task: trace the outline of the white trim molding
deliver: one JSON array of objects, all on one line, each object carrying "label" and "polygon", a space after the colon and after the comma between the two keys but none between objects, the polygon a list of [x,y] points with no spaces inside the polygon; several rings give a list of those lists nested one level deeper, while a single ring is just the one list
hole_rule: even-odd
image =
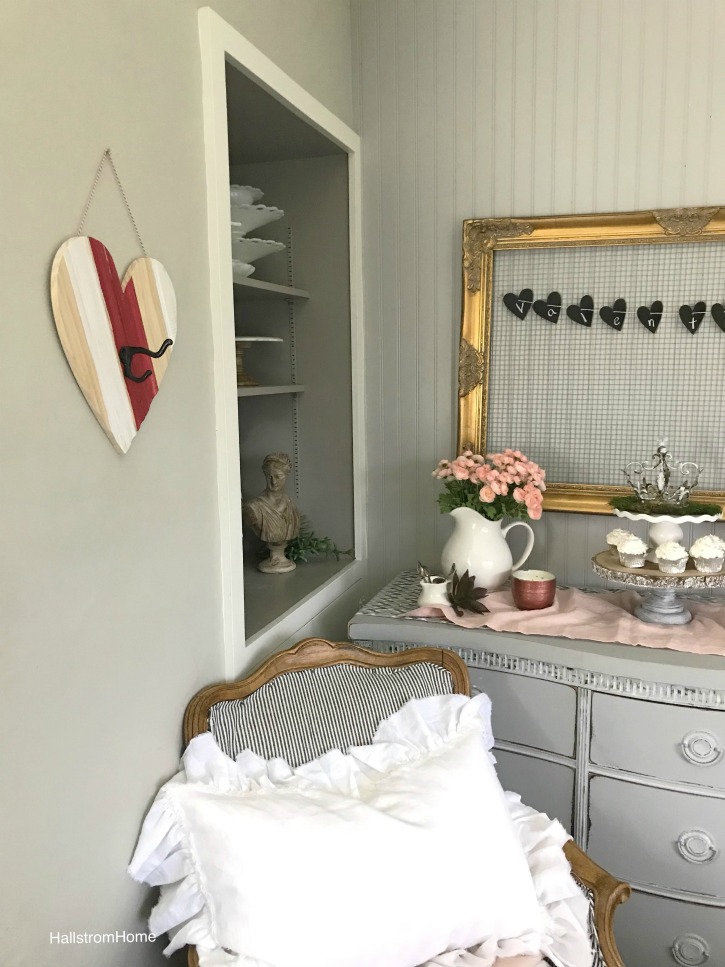
[{"label": "white trim molding", "polygon": [[303,601],[299,620],[323,609],[344,589],[364,576],[366,552],[364,516],[365,501],[364,432],[363,312],[362,308],[360,139],[356,134],[209,7],[199,9],[198,19],[202,70],[202,92],[207,192],[211,323],[212,327],[216,434],[216,468],[220,538],[220,570],[223,641],[226,677],[234,677],[242,661],[245,646],[244,589],[236,374],[234,353],[228,350],[234,339],[234,315],[228,186],[230,182],[226,104],[225,62],[229,62],[348,154],[351,273],[350,283],[352,352],[354,523],[356,560],[350,568]]}]

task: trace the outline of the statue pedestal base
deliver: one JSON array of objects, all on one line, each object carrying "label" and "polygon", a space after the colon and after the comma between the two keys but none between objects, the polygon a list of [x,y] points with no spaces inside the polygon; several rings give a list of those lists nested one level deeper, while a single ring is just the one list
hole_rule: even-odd
[{"label": "statue pedestal base", "polygon": [[267,573],[285,573],[296,569],[296,563],[285,557],[285,551],[288,541],[276,544],[267,544],[269,551],[269,557],[260,562],[257,567],[260,572]]}]

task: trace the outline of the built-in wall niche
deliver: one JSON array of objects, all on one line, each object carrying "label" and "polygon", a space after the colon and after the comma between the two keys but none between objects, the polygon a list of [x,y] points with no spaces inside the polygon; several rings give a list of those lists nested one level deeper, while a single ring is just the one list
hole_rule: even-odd
[{"label": "built-in wall niche", "polygon": [[[286,487],[316,535],[329,537],[343,550],[356,547],[352,337],[351,333],[349,152],[266,91],[231,63],[225,64],[230,183],[257,187],[265,193],[257,202],[284,210],[284,216],[247,234],[284,243],[284,251],[259,258],[249,279],[234,283],[234,338],[271,337],[275,342],[249,342],[244,352],[244,371],[257,384],[238,388],[239,465],[242,494],[253,498],[265,488],[260,464],[267,452],[289,452],[295,467]],[[253,534],[244,534],[244,604],[247,641],[264,634],[281,615],[289,613],[354,563],[352,558],[314,559],[286,575],[259,574],[256,569],[261,544]]]}]

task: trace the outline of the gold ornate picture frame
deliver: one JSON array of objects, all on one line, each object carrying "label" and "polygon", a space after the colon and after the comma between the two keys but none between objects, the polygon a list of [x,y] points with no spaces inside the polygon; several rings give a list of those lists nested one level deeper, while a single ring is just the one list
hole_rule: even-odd
[{"label": "gold ornate picture frame", "polygon": [[[463,298],[459,367],[458,450],[470,449],[485,454],[489,448],[490,400],[489,387],[497,365],[492,326],[495,313],[517,325],[518,321],[501,306],[501,293],[494,290],[498,262],[503,262],[502,253],[514,252],[531,253],[539,249],[560,249],[559,264],[587,250],[587,254],[581,258],[581,276],[577,283],[579,293],[587,291],[585,272],[597,278],[596,248],[619,246],[661,246],[647,252],[647,262],[672,285],[679,285],[677,299],[694,301],[700,274],[695,263],[702,257],[712,265],[722,256],[722,288],[720,296],[712,295],[707,310],[705,331],[710,343],[701,342],[704,365],[712,365],[713,351],[706,346],[715,346],[718,357],[722,348],[723,381],[719,390],[719,369],[712,378],[709,419],[719,419],[720,398],[725,395],[725,324],[716,318],[716,310],[725,312],[720,302],[725,303],[725,215],[725,208],[715,207],[640,212],[544,217],[465,220],[463,232]],[[595,478],[572,482],[548,478],[544,509],[588,513],[612,513],[608,502],[613,496],[630,492],[627,487],[602,483]],[[696,343],[697,329],[687,330],[688,319],[681,313],[690,306],[683,306],[677,321],[675,307],[671,311],[667,330],[675,348],[666,350],[674,357],[670,380],[677,380],[677,338],[689,354]],[[681,245],[679,251],[671,250],[670,257],[684,251],[690,266],[689,278],[677,279],[677,273],[657,267],[657,261],[673,243]],[[556,327],[549,327],[549,332],[577,331],[579,353],[572,353],[572,377],[576,380],[576,366],[586,355],[585,331],[570,321],[576,317],[572,314],[567,320],[564,315]],[[627,324],[632,338],[638,339],[643,352],[658,344],[662,351],[666,343],[655,344],[657,329],[643,336],[632,303]],[[688,448],[692,442],[688,434],[686,420],[675,441],[678,458],[701,462],[701,455]],[[696,491],[698,499],[725,503],[725,490],[717,489],[717,484],[725,481],[725,474],[718,469],[713,489]],[[629,460],[648,458],[658,441],[651,438],[651,448],[644,451],[627,451]],[[711,450],[719,446],[714,422],[706,428]],[[653,386],[649,420],[656,420],[658,403]],[[681,243],[693,243],[701,247],[709,242],[720,242],[721,246],[684,250]],[[604,324],[596,315],[596,307],[583,325],[591,327],[593,316],[596,321],[593,331]],[[616,339],[623,334],[604,329],[596,337]],[[546,466],[547,456],[531,451],[528,456]],[[581,399],[581,406],[597,404],[587,385],[587,399]],[[510,439],[504,445],[519,448],[524,446],[518,439]],[[628,248],[609,255],[625,256],[627,252],[638,254],[638,250]],[[529,324],[547,327],[547,321],[531,318]],[[521,269],[520,286],[528,284],[525,267]],[[686,397],[688,384],[683,376],[683,385],[677,389]],[[534,264],[529,256],[519,262],[523,266]],[[574,436],[571,442],[573,447],[585,443]],[[714,279],[720,277],[716,266],[710,271]],[[722,446],[725,461],[725,436],[723,432]],[[711,290],[715,292],[720,283],[712,283]],[[610,300],[621,293],[613,291]],[[508,255],[507,266],[514,264]],[[598,402],[604,408],[606,398]],[[601,320],[607,320],[600,309]],[[645,326],[645,317],[638,320]]]}]

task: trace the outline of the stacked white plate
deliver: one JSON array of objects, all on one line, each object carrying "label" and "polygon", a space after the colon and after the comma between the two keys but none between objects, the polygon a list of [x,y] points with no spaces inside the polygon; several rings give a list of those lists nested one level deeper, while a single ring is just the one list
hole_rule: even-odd
[{"label": "stacked white plate", "polygon": [[261,257],[281,251],[286,247],[282,242],[247,237],[247,233],[283,217],[284,211],[275,207],[255,203],[264,195],[261,189],[250,186],[230,185],[231,227],[233,263],[233,276],[236,281],[245,278],[254,273],[255,267],[252,263]]},{"label": "stacked white plate", "polygon": [[278,208],[262,205],[250,205],[231,206],[232,236],[243,236],[263,225],[279,219],[284,215],[284,211]]},{"label": "stacked white plate", "polygon": [[259,200],[264,194],[262,190],[258,188],[250,186],[230,185],[230,202],[232,207],[253,204]]},{"label": "stacked white plate", "polygon": [[254,272],[255,266],[249,263],[245,263],[240,260],[233,258],[232,261],[233,281],[240,281],[249,276]]}]

